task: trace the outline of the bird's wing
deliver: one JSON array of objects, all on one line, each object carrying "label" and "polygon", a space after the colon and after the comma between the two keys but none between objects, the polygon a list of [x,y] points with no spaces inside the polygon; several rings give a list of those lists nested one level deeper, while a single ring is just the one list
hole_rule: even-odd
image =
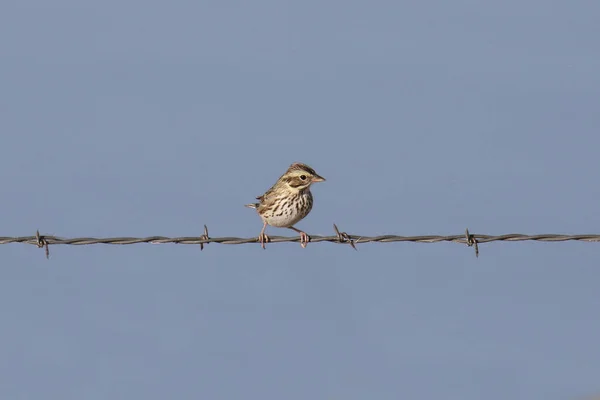
[{"label": "bird's wing", "polygon": [[262,203],[263,202],[267,200],[275,191],[275,186],[273,186],[262,195],[256,198],[258,200]]}]

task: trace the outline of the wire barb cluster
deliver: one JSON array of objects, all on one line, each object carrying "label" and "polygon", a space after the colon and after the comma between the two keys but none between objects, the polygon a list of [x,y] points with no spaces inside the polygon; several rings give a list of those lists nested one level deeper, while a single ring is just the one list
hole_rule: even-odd
[{"label": "wire barb cluster", "polygon": [[44,248],[45,246],[45,254],[47,259],[49,259],[49,250],[48,243],[44,236],[40,236],[39,230],[37,230],[36,233],[36,241],[35,245],[39,248]]},{"label": "wire barb cluster", "polygon": [[[204,225],[204,231],[203,235],[200,236],[200,239],[206,241],[206,243],[209,243],[210,239],[210,238],[208,235],[208,229],[206,225]],[[204,248],[204,242],[202,242],[201,241],[200,246],[201,252]]]},{"label": "wire barb cluster", "polygon": [[[569,241],[600,242],[600,234],[582,234],[576,235],[554,234],[541,234],[533,235],[519,234],[489,235],[471,234],[467,228],[464,235],[440,236],[441,235],[414,236],[385,235],[377,236],[359,236],[340,231],[335,223],[334,226],[335,236],[310,236],[310,242],[329,242],[339,244],[349,244],[353,249],[357,250],[356,244],[372,242],[384,243],[395,242],[408,242],[427,243],[450,242],[464,244],[470,247],[474,247],[476,257],[479,257],[479,244],[497,241],[505,241],[509,242],[524,241],[558,242]],[[207,243],[236,244],[258,243],[258,237],[245,238],[233,237],[221,237],[211,238],[208,234],[208,228],[204,224],[204,233],[198,237],[166,237],[162,236],[95,238],[90,237],[68,238],[46,235],[41,235],[38,230],[35,236],[15,237],[0,237],[0,244],[19,243],[34,245],[45,250],[46,259],[49,258],[49,245],[88,245],[97,244],[126,245],[142,243],[161,244],[171,243],[176,244],[189,244],[200,245],[201,251]],[[301,237],[270,236],[270,243],[291,242],[299,242]]]},{"label": "wire barb cluster", "polygon": [[475,235],[470,234],[468,228],[465,230],[466,242],[467,246],[471,247],[474,246],[476,258],[478,258],[479,254],[479,250],[478,243],[474,236]]}]

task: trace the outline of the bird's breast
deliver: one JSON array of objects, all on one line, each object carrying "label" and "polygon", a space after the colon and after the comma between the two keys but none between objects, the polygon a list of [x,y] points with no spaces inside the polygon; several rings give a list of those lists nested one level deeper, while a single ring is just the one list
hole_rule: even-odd
[{"label": "bird's breast", "polygon": [[288,227],[292,226],[308,215],[312,208],[313,202],[312,194],[308,190],[291,195],[281,196],[271,199],[267,203],[263,203],[258,211],[263,221],[272,226],[279,227]]}]

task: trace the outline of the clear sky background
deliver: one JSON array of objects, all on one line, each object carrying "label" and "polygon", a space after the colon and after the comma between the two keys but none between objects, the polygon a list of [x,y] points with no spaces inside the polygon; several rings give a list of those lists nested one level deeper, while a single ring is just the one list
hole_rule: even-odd
[{"label": "clear sky background", "polygon": [[[268,189],[293,161],[306,162],[328,180],[314,186],[315,207],[298,226],[311,234],[333,234],[332,223],[352,234],[461,234],[467,226],[474,233],[600,233],[598,151],[600,140],[600,3],[593,1],[340,1],[143,1],[7,0],[0,7],[0,236],[29,236],[39,231],[65,237],[98,236],[199,236],[207,223],[211,236],[257,236],[262,225],[258,215],[243,206]],[[455,244],[359,244],[359,251],[332,243],[312,243],[304,250],[296,243],[270,244],[265,252],[257,245],[192,245],[52,246],[50,261],[33,245],[0,245],[0,397],[4,399],[502,399],[574,399],[600,393],[600,291],[600,243],[485,243],[477,260],[472,248]],[[270,228],[270,234],[293,235],[291,231]]]}]

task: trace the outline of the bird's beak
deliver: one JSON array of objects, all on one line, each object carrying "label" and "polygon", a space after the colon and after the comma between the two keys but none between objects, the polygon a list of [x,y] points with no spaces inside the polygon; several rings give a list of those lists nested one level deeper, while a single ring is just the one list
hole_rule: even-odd
[{"label": "bird's beak", "polygon": [[312,181],[315,182],[322,182],[326,180],[326,179],[318,175],[314,175],[316,176],[313,176]]}]

